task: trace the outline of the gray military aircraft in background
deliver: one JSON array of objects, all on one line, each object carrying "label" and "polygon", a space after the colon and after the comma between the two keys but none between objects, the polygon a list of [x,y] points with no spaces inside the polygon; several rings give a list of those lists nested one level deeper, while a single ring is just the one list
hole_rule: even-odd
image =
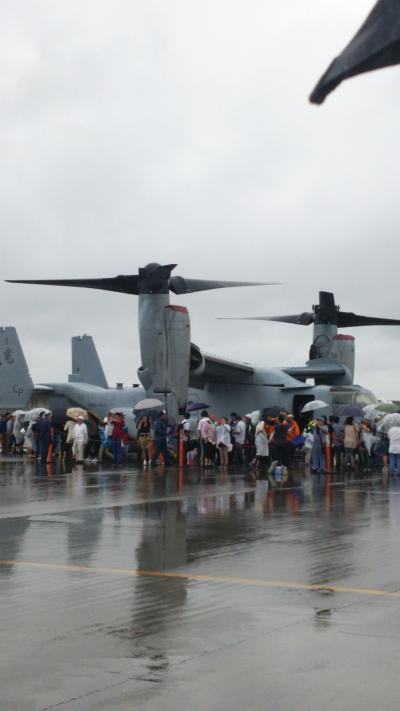
[{"label": "gray military aircraft in background", "polygon": [[136,429],[134,423],[133,407],[145,396],[143,388],[134,385],[130,388],[124,388],[119,383],[115,389],[109,387],[91,335],[76,336],[71,339],[72,363],[72,372],[68,377],[68,381],[43,384],[33,384],[15,327],[0,328],[0,411],[25,410],[39,407],[56,412],[65,412],[68,407],[79,405],[100,420],[111,410],[118,410],[124,413],[129,432],[134,435]]},{"label": "gray military aircraft in background", "polygon": [[[72,338],[72,373],[67,383],[50,383],[34,387],[14,328],[0,331],[0,355],[3,359],[0,375],[0,407],[24,407],[33,396],[33,406],[38,404],[38,397],[42,398],[40,404],[52,409],[73,404],[80,405],[100,418],[112,407],[120,409],[132,417],[132,408],[144,397],[158,397],[166,403],[170,419],[176,419],[189,403],[206,402],[211,410],[222,415],[235,410],[243,413],[273,407],[285,409],[299,416],[303,405],[314,399],[325,400],[330,411],[344,404],[366,405],[378,402],[370,391],[354,384],[354,337],[337,333],[340,328],[379,325],[400,325],[400,320],[362,316],[340,310],[330,292],[320,292],[319,301],[312,311],[294,315],[250,318],[302,325],[315,325],[308,363],[299,367],[262,368],[205,353],[190,341],[190,322],[186,307],[169,304],[169,291],[180,294],[217,288],[256,285],[252,282],[229,282],[193,280],[170,276],[175,265],[161,266],[153,262],[140,270],[138,275],[101,279],[54,280],[17,282],[105,289],[139,296],[139,333],[142,362],[137,374],[143,387],[109,389],[91,336]],[[6,401],[5,392],[13,401]]]},{"label": "gray military aircraft in background", "polygon": [[[189,398],[188,391],[190,374],[200,377],[204,374],[204,359],[200,350],[191,344],[189,314],[185,307],[170,304],[169,295],[170,291],[178,295],[220,288],[266,284],[261,282],[214,281],[210,280],[186,279],[171,274],[176,265],[163,265],[151,263],[139,270],[138,275],[122,275],[112,278],[59,280],[21,280],[12,283],[21,283],[92,288],[139,296],[139,336],[142,363],[137,372],[139,378],[147,397],[158,397],[165,402],[170,419],[176,421],[179,413],[184,412]],[[74,387],[77,392],[82,390],[82,384],[68,383],[68,392],[72,395]],[[229,363],[222,360],[221,364],[229,374]],[[94,383],[89,377],[88,383]],[[197,399],[194,392],[191,397]]]}]

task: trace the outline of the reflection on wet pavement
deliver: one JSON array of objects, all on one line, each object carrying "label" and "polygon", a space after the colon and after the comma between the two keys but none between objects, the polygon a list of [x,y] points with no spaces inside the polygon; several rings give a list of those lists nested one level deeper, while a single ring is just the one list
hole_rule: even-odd
[{"label": "reflection on wet pavement", "polygon": [[1,656],[1,711],[5,709],[180,709],[312,709],[398,708],[396,652],[400,635],[400,576],[397,563],[400,520],[400,483],[376,473],[373,478],[341,481],[334,478],[295,475],[295,483],[287,489],[272,489],[267,481],[252,482],[244,473],[204,475],[195,469],[179,473],[175,469],[144,472],[133,468],[65,471],[58,465],[41,468],[37,462],[9,457],[0,462],[0,595],[2,615]]}]

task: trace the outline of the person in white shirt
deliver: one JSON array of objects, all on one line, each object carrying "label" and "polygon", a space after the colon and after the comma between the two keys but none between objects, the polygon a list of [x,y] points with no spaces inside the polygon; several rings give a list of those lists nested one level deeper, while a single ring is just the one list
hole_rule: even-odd
[{"label": "person in white shirt", "polygon": [[186,412],[184,418],[181,423],[181,427],[183,432],[183,438],[185,442],[188,442],[190,439],[191,428],[190,413]]},{"label": "person in white shirt", "polygon": [[234,459],[235,463],[243,463],[243,454],[245,442],[245,435],[246,431],[245,424],[242,419],[240,415],[236,415],[236,419],[232,427],[232,433],[234,437]]},{"label": "person in white shirt", "polygon": [[265,430],[265,425],[262,419],[257,425],[255,432],[255,441],[256,455],[255,460],[256,468],[258,472],[261,476],[262,479],[266,473],[267,467],[269,460],[269,448],[268,437]]},{"label": "person in white shirt", "polygon": [[76,463],[83,463],[84,457],[84,448],[88,441],[88,431],[82,415],[78,416],[78,421],[74,428],[73,433],[73,453]]},{"label": "person in white shirt", "polygon": [[216,443],[219,453],[220,461],[220,465],[224,467],[228,466],[228,455],[232,448],[231,439],[230,434],[231,428],[226,417],[224,417],[218,421],[218,424],[216,428]]},{"label": "person in white shirt", "polygon": [[400,476],[400,426],[393,426],[388,430],[389,446],[389,474]]}]

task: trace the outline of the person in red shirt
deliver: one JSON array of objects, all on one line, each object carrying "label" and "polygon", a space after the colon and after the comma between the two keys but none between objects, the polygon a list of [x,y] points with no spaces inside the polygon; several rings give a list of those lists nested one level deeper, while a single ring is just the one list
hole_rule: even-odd
[{"label": "person in red shirt", "polygon": [[122,455],[122,440],[124,436],[124,426],[125,428],[124,418],[122,413],[116,413],[112,416],[111,421],[113,425],[113,429],[111,434],[113,457],[114,455],[114,464],[121,465]]}]

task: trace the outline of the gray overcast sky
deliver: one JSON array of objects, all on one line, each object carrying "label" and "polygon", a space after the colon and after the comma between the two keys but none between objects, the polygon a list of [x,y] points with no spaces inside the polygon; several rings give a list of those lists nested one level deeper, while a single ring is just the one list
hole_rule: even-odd
[{"label": "gray overcast sky", "polygon": [[[262,365],[298,365],[306,361],[312,328],[273,324],[217,322],[215,316],[280,314],[311,309],[320,289],[333,290],[342,309],[372,315],[400,318],[398,250],[400,203],[398,144],[400,117],[400,68],[388,69],[347,81],[318,109],[306,100],[318,78],[355,32],[372,6],[371,0],[279,0],[126,1],[82,0],[78,4],[58,1],[3,0],[0,27],[0,213],[2,278],[70,278],[132,274],[149,261],[180,264],[175,272],[186,277],[282,281],[285,285],[201,293],[173,299],[190,309],[193,341],[207,351]],[[92,333],[110,382],[134,383],[139,362],[136,297],[84,290],[0,284],[3,325],[16,325],[35,383],[65,379],[70,369],[70,336]],[[400,397],[400,328],[353,329],[357,339],[357,382],[373,389],[379,397]]]}]

